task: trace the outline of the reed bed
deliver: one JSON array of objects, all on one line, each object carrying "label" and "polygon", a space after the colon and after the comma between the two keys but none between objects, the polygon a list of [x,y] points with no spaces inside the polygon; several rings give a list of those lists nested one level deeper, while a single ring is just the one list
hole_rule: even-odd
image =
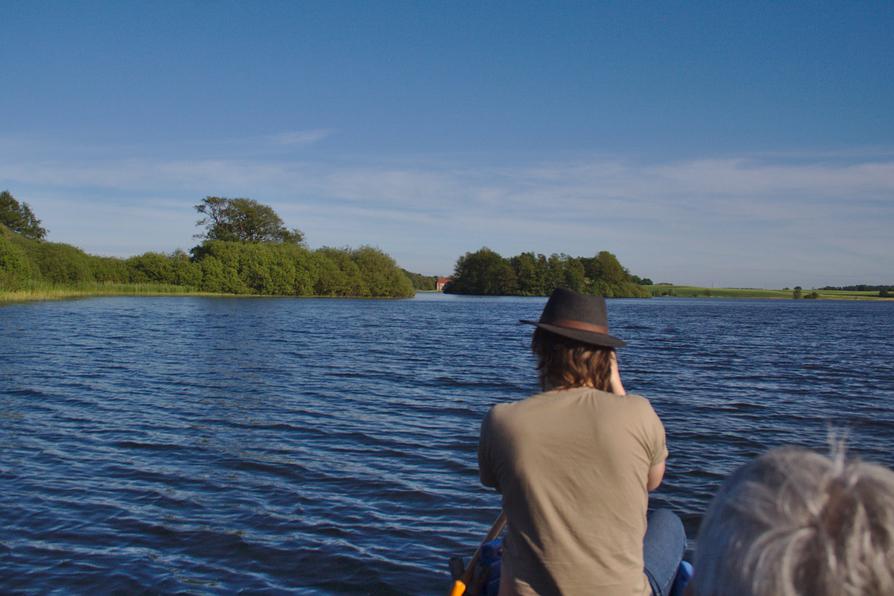
[{"label": "reed bed", "polygon": [[0,303],[53,300],[87,297],[106,296],[156,296],[179,295],[202,296],[218,296],[222,294],[203,292],[189,286],[181,286],[152,283],[136,283],[130,284],[94,282],[71,285],[63,285],[40,283],[32,283],[25,287],[14,290],[6,290],[0,287]]}]

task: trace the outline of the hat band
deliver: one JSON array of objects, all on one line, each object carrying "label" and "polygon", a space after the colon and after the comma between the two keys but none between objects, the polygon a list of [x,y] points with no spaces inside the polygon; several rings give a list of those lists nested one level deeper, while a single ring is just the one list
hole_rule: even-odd
[{"label": "hat band", "polygon": [[575,320],[561,319],[563,320],[549,321],[542,321],[540,322],[560,327],[603,334],[608,334],[608,326],[597,325]]}]

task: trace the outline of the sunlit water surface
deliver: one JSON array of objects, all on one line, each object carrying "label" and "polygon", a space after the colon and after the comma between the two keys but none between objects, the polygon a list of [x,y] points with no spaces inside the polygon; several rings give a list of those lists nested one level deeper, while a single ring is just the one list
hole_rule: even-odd
[{"label": "sunlit water surface", "polygon": [[[538,317],[545,299],[424,296],[402,301],[283,299],[112,298],[13,305],[0,308],[0,591],[157,592],[441,593],[448,585],[446,562],[449,554],[469,554],[499,510],[499,497],[478,485],[475,454],[480,420],[492,403],[520,399],[535,391],[534,365],[527,349],[531,328],[516,321]],[[824,449],[830,427],[848,432],[851,452],[892,467],[894,436],[894,303],[653,299],[609,302],[612,331],[630,343],[620,356],[627,390],[648,396],[667,427],[671,456],[665,483],[651,503],[676,509],[693,536],[706,503],[728,471],[771,446],[793,443]]]}]

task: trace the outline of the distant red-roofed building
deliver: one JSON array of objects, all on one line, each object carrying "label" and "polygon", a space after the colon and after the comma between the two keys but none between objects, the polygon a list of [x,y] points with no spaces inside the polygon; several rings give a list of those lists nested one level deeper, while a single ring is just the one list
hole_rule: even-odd
[{"label": "distant red-roofed building", "polygon": [[438,277],[436,281],[436,291],[442,291],[448,282],[452,281],[452,277]]}]

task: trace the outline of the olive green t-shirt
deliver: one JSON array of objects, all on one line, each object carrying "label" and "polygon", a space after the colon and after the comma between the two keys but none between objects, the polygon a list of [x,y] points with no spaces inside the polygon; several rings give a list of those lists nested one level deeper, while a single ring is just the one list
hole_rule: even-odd
[{"label": "olive green t-shirt", "polygon": [[504,550],[500,594],[552,594],[649,595],[650,591],[643,569],[643,548],[648,500],[647,480],[650,468],[667,458],[664,427],[647,399],[634,395],[620,396],[589,388],[573,388],[545,392],[519,402],[494,405],[482,423],[478,455],[481,482],[501,493],[509,524]]}]

